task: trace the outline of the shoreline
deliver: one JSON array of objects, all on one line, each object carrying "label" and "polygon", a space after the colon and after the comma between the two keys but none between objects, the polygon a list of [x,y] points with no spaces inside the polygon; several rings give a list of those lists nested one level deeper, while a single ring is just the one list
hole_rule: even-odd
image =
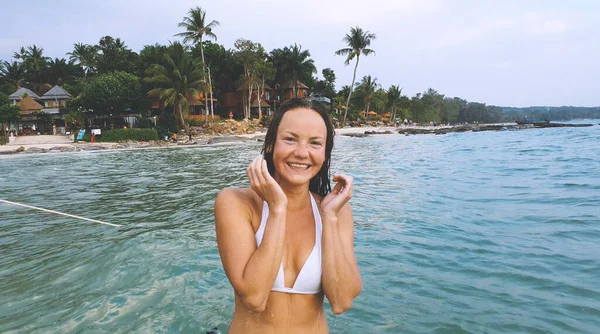
[{"label": "shoreline", "polygon": [[[93,143],[83,142],[59,142],[53,143],[43,142],[37,143],[28,141],[24,144],[12,144],[0,145],[0,158],[4,155],[16,155],[40,153],[84,152],[135,149],[196,147],[201,146],[205,147],[238,144],[252,142],[259,142],[264,140],[265,132],[259,131],[249,134],[239,134],[201,135],[194,137],[192,142],[184,141],[173,143],[163,141],[141,142],[124,142],[120,143],[106,142]],[[491,131],[514,130],[540,128],[535,126],[517,125],[513,123],[499,123],[494,124],[459,125],[451,126],[380,126],[348,127],[335,129],[336,136],[359,137],[364,137],[376,135],[445,134],[455,132],[468,132]],[[552,127],[593,126],[593,124],[582,124],[578,125],[554,123]]]}]

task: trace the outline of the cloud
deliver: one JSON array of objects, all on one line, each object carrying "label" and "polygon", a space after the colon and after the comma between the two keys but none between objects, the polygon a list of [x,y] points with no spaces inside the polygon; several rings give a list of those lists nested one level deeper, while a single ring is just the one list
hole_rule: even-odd
[{"label": "cloud", "polygon": [[474,46],[480,43],[492,43],[500,41],[517,41],[525,39],[538,38],[542,36],[555,35],[566,33],[570,27],[569,21],[564,15],[560,14],[537,12],[528,12],[524,13],[493,17],[487,16],[477,19],[448,21],[440,23],[445,27],[439,31],[428,31],[432,35],[428,39],[433,42],[425,43],[423,46],[430,49],[439,49],[472,45]]},{"label": "cloud", "polygon": [[384,23],[390,23],[395,20],[408,16],[419,16],[428,15],[441,12],[444,7],[444,3],[439,0],[406,0],[402,1],[376,0],[371,0],[367,2],[360,0],[307,0],[303,2],[303,11],[310,11],[313,16],[323,24],[328,25],[359,25],[383,21],[389,21]]}]

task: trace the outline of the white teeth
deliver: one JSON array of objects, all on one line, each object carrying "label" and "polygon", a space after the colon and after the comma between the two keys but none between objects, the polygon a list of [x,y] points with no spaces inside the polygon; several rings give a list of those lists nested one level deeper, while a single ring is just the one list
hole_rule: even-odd
[{"label": "white teeth", "polygon": [[304,168],[304,169],[308,168],[308,165],[298,164],[293,163],[289,163],[289,166],[295,168]]}]

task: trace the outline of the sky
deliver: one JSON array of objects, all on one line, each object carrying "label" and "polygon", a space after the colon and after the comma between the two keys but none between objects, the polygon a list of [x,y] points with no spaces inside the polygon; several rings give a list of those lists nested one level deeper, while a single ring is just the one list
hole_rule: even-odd
[{"label": "sky", "polygon": [[13,53],[23,46],[36,45],[43,48],[45,56],[66,58],[75,43],[97,44],[101,37],[108,35],[121,38],[132,51],[140,52],[144,45],[165,44],[180,39],[173,36],[182,31],[177,25],[191,7],[200,6],[207,12],[207,19],[220,21],[220,26],[214,30],[220,44],[232,49],[236,39],[242,38],[261,43],[267,51],[296,43],[309,50],[321,77],[322,68],[332,68],[337,76],[336,87],[351,84],[354,65],[344,66],[344,57],[334,55],[335,51],[345,47],[342,38],[356,25],[375,34],[377,38],[370,44],[376,55],[360,59],[356,80],[370,74],[386,89],[391,85],[402,87],[404,95],[411,96],[432,88],[448,97],[460,97],[469,101],[501,106],[600,106],[600,0],[506,0],[502,1],[474,0],[314,0],[293,1],[241,0],[192,1],[188,0],[153,1],[141,0],[113,0],[91,1],[56,0],[52,1],[29,0],[25,9],[16,1],[4,3],[0,15],[0,60],[12,60]]}]

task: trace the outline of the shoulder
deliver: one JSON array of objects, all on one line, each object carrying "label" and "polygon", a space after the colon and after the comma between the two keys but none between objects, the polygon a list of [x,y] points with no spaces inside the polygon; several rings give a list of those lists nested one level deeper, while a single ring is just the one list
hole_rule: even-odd
[{"label": "shoulder", "polygon": [[225,188],[219,192],[215,200],[214,206],[215,214],[224,211],[234,211],[247,214],[251,217],[253,213],[260,205],[262,201],[258,195],[250,188]]}]

